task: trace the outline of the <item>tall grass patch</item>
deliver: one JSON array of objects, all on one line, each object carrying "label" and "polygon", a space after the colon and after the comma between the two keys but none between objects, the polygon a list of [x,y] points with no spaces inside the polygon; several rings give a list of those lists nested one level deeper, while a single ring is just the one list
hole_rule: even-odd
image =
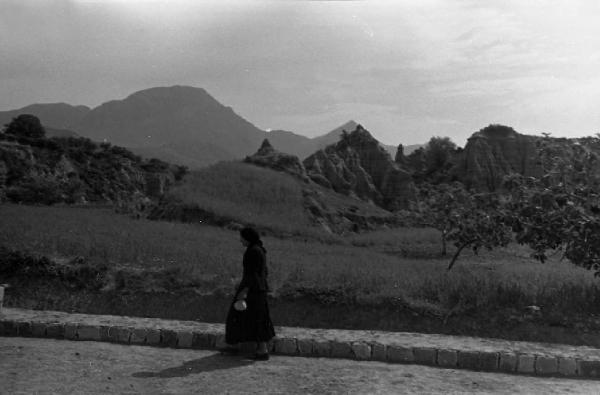
[{"label": "tall grass patch", "polygon": [[[447,259],[434,258],[409,258],[380,252],[383,247],[393,239],[382,238],[382,244],[371,234],[368,246],[320,243],[311,239],[264,237],[270,268],[270,281],[276,296],[315,296],[318,300],[335,303],[362,303],[379,304],[395,301],[442,315],[452,311],[486,317],[501,309],[521,309],[530,305],[540,306],[542,310],[565,314],[569,313],[594,314],[600,312],[600,288],[592,273],[555,258],[546,264],[537,263],[521,248],[467,255],[452,271],[447,271]],[[241,273],[241,259],[244,249],[236,232],[209,226],[131,219],[107,209],[0,205],[0,246],[51,256],[79,256],[114,267],[131,267],[143,270],[172,269],[183,279],[197,278],[209,288],[201,291],[221,289],[232,290]],[[395,233],[399,243],[410,249],[414,242],[410,231]],[[420,236],[433,242],[434,234],[427,231]]]},{"label": "tall grass patch", "polygon": [[296,234],[298,229],[305,229],[311,226],[308,218],[304,210],[302,190],[300,183],[288,175],[282,174],[272,170],[238,162],[221,162],[207,168],[190,173],[183,183],[171,189],[170,195],[187,203],[192,203],[197,205],[201,208],[219,215],[233,218],[243,223],[248,223]]}]

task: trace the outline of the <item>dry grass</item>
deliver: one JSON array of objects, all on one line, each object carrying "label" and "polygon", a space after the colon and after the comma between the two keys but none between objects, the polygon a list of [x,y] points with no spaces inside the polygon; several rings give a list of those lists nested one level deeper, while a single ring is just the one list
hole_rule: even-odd
[{"label": "dry grass", "polygon": [[301,184],[293,178],[275,171],[238,162],[221,162],[207,168],[190,173],[185,179],[183,183],[171,189],[170,195],[187,203],[195,204],[207,211],[223,216],[235,219],[243,223],[249,223],[289,233],[298,233],[298,230],[306,230],[311,227],[309,220],[303,209],[303,200]]},{"label": "dry grass", "polygon": [[[327,244],[309,240],[265,238],[271,269],[271,283],[277,292],[286,293],[298,291],[331,292],[348,300],[371,302],[396,298],[445,311],[458,307],[465,311],[524,306],[534,304],[561,311],[597,312],[600,305],[600,292],[597,282],[591,273],[555,259],[543,265],[530,259],[525,249],[516,247],[473,255],[467,253],[452,272],[446,272],[447,259],[433,258],[422,259],[397,257],[379,251],[416,248],[420,250],[435,249],[430,255],[435,257],[438,246],[436,233],[432,230],[416,230],[412,229],[354,236],[347,243]],[[131,219],[107,209],[91,209],[60,207],[37,207],[10,205],[0,205],[0,245],[51,256],[66,256],[81,255],[91,260],[100,260],[109,264],[149,268],[177,268],[182,276],[209,279],[215,287],[230,287],[234,277],[239,276],[243,249],[235,232],[208,226]]]}]

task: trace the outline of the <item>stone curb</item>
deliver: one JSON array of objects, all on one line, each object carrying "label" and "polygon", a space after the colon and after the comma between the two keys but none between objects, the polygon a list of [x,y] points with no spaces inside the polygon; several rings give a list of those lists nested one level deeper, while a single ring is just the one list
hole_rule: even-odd
[{"label": "stone curb", "polygon": [[[587,354],[549,353],[552,344],[543,353],[514,350],[493,350],[485,344],[494,341],[490,339],[480,339],[482,346],[479,350],[472,348],[445,348],[420,344],[415,346],[390,342],[385,343],[368,338],[358,340],[349,338],[327,339],[324,334],[334,333],[348,336],[349,331],[291,328],[277,328],[283,333],[271,342],[270,349],[273,354],[294,356],[338,358],[393,363],[417,364],[447,368],[544,376],[587,378],[600,378],[600,349],[581,347]],[[216,349],[224,340],[222,325],[152,319],[137,319],[143,324],[137,323],[131,317],[97,316],[51,312],[57,316],[44,319],[44,313],[18,309],[4,309],[18,311],[17,318],[7,314],[0,316],[0,336],[41,337],[79,341],[95,341],[164,347],[200,349]],[[399,335],[422,337],[428,335],[404,333]],[[542,344],[522,342],[530,347]],[[288,336],[286,332],[296,332],[298,336]],[[132,324],[114,323],[120,319]],[[381,337],[382,332],[371,332]],[[245,347],[246,351],[252,352],[251,347]],[[397,332],[389,335],[398,336]]]}]

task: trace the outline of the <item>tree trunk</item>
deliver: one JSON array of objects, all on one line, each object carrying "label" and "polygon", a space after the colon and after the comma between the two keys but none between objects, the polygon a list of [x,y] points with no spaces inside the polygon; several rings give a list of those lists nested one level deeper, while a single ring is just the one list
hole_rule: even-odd
[{"label": "tree trunk", "polygon": [[471,240],[461,245],[454,255],[449,265],[447,270],[451,270],[459,256],[463,249],[469,245],[476,241],[477,240]]},{"label": "tree trunk", "polygon": [[446,230],[444,230],[443,229],[441,238],[442,240],[442,250],[441,254],[445,257],[447,254],[447,249]]}]

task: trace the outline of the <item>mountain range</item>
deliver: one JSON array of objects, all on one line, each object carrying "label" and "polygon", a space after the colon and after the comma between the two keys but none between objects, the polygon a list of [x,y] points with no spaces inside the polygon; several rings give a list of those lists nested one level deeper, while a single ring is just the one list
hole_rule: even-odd
[{"label": "mountain range", "polygon": [[[321,136],[310,138],[289,131],[277,130],[268,132],[260,129],[234,112],[232,108],[222,105],[204,89],[186,86],[150,88],[136,92],[121,100],[112,100],[93,108],[62,103],[34,104],[15,110],[0,112],[0,124],[6,124],[19,114],[32,114],[39,118],[50,136],[61,136],[78,135],[97,141],[123,146],[142,156],[158,158],[172,163],[185,165],[193,169],[224,160],[240,159],[253,153],[266,137],[279,151],[305,158],[320,149],[339,140],[342,130],[353,131],[358,123],[350,121]],[[382,145],[393,157],[398,147]],[[420,146],[406,146],[403,153],[407,154]]]}]

